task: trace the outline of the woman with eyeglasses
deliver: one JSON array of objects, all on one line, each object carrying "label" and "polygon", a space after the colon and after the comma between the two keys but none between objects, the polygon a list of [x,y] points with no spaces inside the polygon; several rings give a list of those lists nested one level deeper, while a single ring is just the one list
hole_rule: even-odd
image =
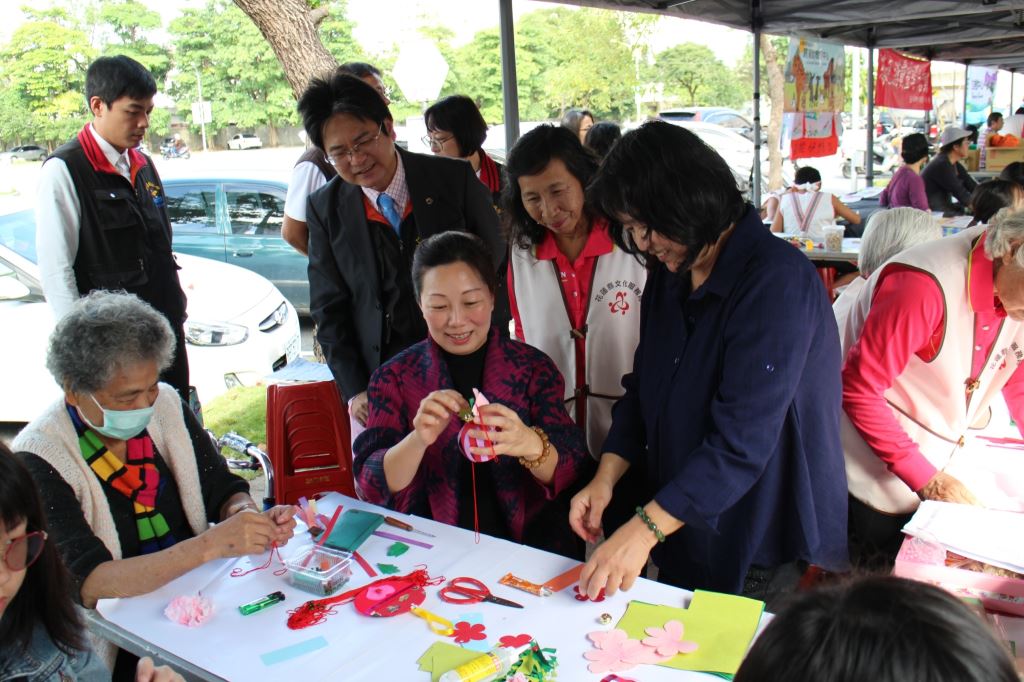
[{"label": "woman with eyeglasses", "polygon": [[477,177],[491,192],[495,207],[499,206],[501,193],[505,184],[503,168],[482,150],[488,127],[476,104],[469,97],[462,95],[452,95],[438,101],[426,110],[425,118],[428,134],[422,138],[423,143],[428,146],[435,155],[466,160],[470,163]]},{"label": "woman with eyeglasses", "polygon": [[[110,673],[88,644],[83,625],[72,601],[70,577],[53,543],[48,537],[46,520],[41,499],[28,469],[0,442],[0,680],[24,680],[31,682],[97,681],[110,679]],[[135,680],[172,682],[183,679],[165,666],[155,670],[150,659],[144,659],[140,664]]]}]

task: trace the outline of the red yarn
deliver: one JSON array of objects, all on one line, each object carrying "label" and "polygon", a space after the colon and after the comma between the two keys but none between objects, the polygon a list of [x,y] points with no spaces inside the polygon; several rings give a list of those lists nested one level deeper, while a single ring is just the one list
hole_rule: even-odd
[{"label": "red yarn", "polygon": [[389,576],[350,591],[332,597],[309,601],[290,611],[287,624],[290,629],[301,629],[319,624],[325,620],[327,616],[337,613],[333,607],[354,601],[356,597],[377,586],[398,581],[411,582],[413,586],[421,588],[430,585],[437,585],[444,580],[443,576],[436,578],[431,578],[425,568],[420,568],[405,576]]},{"label": "red yarn", "polygon": [[270,567],[276,553],[278,561],[282,564],[282,567],[274,571],[272,575],[279,576],[284,575],[287,571],[287,567],[284,566],[284,561],[279,552],[277,542],[271,544],[270,554],[266,562],[259,566],[246,570],[237,567],[233,569],[230,574],[231,577],[242,577],[256,571],[265,569]]}]

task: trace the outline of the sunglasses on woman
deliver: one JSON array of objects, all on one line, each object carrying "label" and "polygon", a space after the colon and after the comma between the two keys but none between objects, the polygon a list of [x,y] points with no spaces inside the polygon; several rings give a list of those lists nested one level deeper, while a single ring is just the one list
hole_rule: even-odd
[{"label": "sunglasses on woman", "polygon": [[3,562],[9,570],[15,572],[25,570],[35,562],[41,554],[47,538],[46,531],[36,531],[7,541],[3,554]]}]

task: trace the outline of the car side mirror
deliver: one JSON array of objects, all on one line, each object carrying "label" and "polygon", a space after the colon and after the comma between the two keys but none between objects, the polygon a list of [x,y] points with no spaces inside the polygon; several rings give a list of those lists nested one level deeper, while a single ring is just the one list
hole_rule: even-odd
[{"label": "car side mirror", "polygon": [[25,284],[12,275],[4,277],[0,277],[0,300],[16,300],[24,298],[30,295],[31,291]]}]

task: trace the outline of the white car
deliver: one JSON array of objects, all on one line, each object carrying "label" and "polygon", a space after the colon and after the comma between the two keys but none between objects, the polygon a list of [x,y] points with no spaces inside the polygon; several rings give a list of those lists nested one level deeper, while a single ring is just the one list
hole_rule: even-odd
[{"label": "white car", "polygon": [[262,142],[260,138],[254,134],[239,133],[231,137],[227,143],[228,149],[233,150],[256,149],[262,148]]},{"label": "white car", "polygon": [[[180,281],[188,298],[186,332],[191,384],[196,387],[200,401],[208,401],[236,385],[254,385],[275,370],[296,359],[300,350],[300,330],[296,311],[272,283],[260,275],[239,267],[199,257],[177,254]],[[0,329],[0,375],[3,379],[0,395],[0,422],[27,423],[62,394],[45,365],[47,341],[55,320],[43,296],[35,257],[34,224],[32,210],[0,217]]]}]

